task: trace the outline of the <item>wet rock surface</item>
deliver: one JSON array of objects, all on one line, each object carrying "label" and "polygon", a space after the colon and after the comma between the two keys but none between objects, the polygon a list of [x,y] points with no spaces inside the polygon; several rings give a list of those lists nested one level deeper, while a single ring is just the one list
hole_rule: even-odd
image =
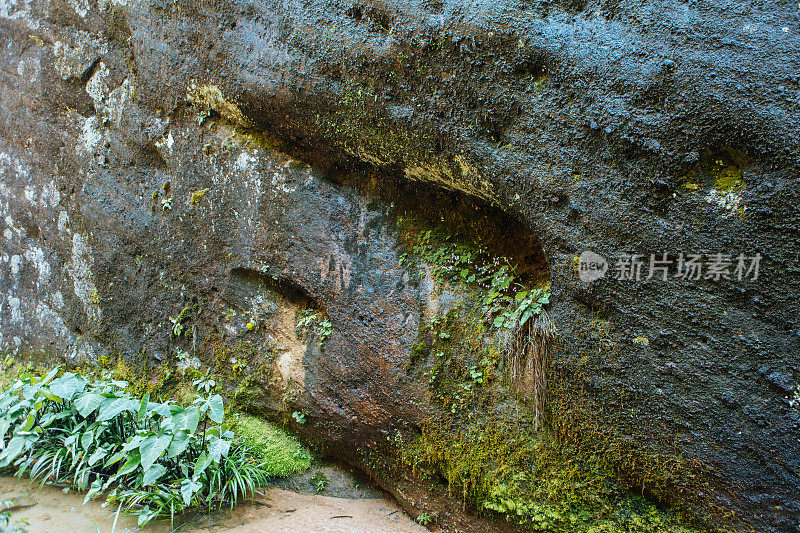
[{"label": "wet rock surface", "polygon": [[[64,354],[75,364],[99,362],[113,352],[130,361],[162,360],[178,349],[235,366],[242,350],[263,358],[247,400],[262,414],[308,413],[308,422],[294,428],[346,460],[399,426],[419,424],[437,408],[426,403],[426,384],[405,372],[432,289],[399,259],[405,253],[395,221],[397,206],[494,219],[495,229],[512,219],[533,236],[532,264],[546,259],[554,294],[550,311],[559,333],[552,364],[612,415],[614,427],[644,449],[667,441],[677,452],[707,465],[712,479],[706,499],[736,513],[733,527],[791,531],[799,514],[798,412],[787,399],[800,380],[800,284],[798,228],[800,13],[791,3],[607,2],[303,2],[109,2],[0,0],[0,347],[13,355]],[[645,277],[651,254],[762,254],[758,280]],[[586,249],[611,259],[623,252],[642,254],[645,264],[641,280],[580,281],[574,259]],[[448,502],[448,492],[419,494],[404,480],[383,479],[382,484],[408,505],[424,497],[453,512],[452,522],[479,530],[490,526]],[[300,311],[311,310],[330,323],[330,333],[309,339],[295,328]]]}]

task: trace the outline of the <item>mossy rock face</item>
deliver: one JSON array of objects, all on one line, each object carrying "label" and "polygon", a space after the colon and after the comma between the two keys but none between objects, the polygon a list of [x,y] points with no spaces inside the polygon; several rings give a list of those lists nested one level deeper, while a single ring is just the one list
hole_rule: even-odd
[{"label": "mossy rock face", "polygon": [[[191,398],[193,380],[214,379],[233,407],[276,421],[334,456],[363,464],[415,514],[436,512],[440,527],[477,531],[549,524],[588,526],[582,511],[597,513],[599,526],[677,527],[674,505],[734,528],[783,532],[798,526],[797,409],[789,403],[800,379],[800,281],[798,265],[800,119],[795,96],[800,49],[792,44],[796,6],[747,1],[707,10],[701,4],[542,2],[315,2],[263,6],[179,0],[172,2],[17,2],[13,10],[0,8],[5,48],[0,65],[0,158],[0,350],[19,359],[61,357],[114,370],[139,391]],[[559,333],[550,346],[547,409],[508,391],[506,357],[493,330],[544,306]],[[679,276],[674,263],[664,277],[647,271],[664,254],[723,265],[720,275]],[[575,476],[542,461],[535,486],[521,478],[538,447],[576,467]],[[606,276],[586,283],[575,268],[585,250],[609,260]],[[614,264],[622,252],[640,255],[643,271],[639,279],[624,279]],[[421,460],[408,463],[386,447],[397,431]],[[735,275],[738,254],[762,257],[757,277]],[[488,279],[468,263],[503,260]],[[406,480],[429,472],[434,482],[416,487]],[[512,270],[525,289],[502,287]],[[506,452],[504,458],[487,450],[487,441]],[[503,433],[520,418],[520,434]],[[478,468],[472,455],[493,463]],[[532,431],[530,410],[541,415]]]},{"label": "mossy rock face", "polygon": [[[530,403],[516,398],[509,385],[507,364],[499,352],[497,332],[490,327],[482,315],[482,304],[468,293],[461,304],[435,319],[419,344],[428,348],[418,356],[417,371],[428,380],[433,413],[417,431],[398,431],[389,437],[388,453],[396,462],[393,468],[406,469],[423,483],[436,484],[445,479],[448,491],[482,515],[509,522],[526,530],[563,531],[704,531],[707,527],[687,510],[684,493],[674,491],[677,486],[688,492],[706,490],[706,473],[699,463],[684,459],[676,449],[654,452],[635,448],[593,409],[583,403],[587,398],[566,388],[554,373],[546,422],[535,425]],[[651,499],[641,497],[644,490]]]}]

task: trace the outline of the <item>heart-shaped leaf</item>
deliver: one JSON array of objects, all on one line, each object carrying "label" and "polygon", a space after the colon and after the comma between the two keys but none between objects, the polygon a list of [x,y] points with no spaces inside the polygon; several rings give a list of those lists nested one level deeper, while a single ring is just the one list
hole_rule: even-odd
[{"label": "heart-shaped leaf", "polygon": [[171,443],[168,449],[167,456],[169,458],[173,458],[181,454],[187,448],[193,437],[185,430],[182,430],[175,434]]},{"label": "heart-shaped leaf", "polygon": [[116,477],[122,476],[132,472],[141,465],[141,458],[139,453],[137,453],[132,456],[129,459],[120,469],[117,473]]},{"label": "heart-shaped leaf", "polygon": [[118,398],[106,403],[104,401],[97,418],[98,421],[104,421],[109,420],[126,411],[137,413],[140,405],[138,401],[127,398]]},{"label": "heart-shaped leaf", "polygon": [[195,432],[199,423],[199,410],[193,406],[176,413],[172,416],[172,421],[176,429],[177,430],[184,429],[191,433]]},{"label": "heart-shaped leaf", "polygon": [[167,472],[167,468],[163,465],[159,464],[154,464],[146,470],[144,474],[142,484],[145,486],[154,484],[160,478]]},{"label": "heart-shaped leaf", "polygon": [[160,436],[152,435],[144,439],[140,445],[139,448],[141,455],[141,463],[144,469],[147,470],[155,463],[168,448],[172,440],[172,434],[165,434]]},{"label": "heart-shaped leaf", "polygon": [[218,394],[216,394],[209,399],[208,404],[209,409],[208,414],[209,418],[213,421],[217,423],[222,423],[224,416],[224,405],[222,397]]},{"label": "heart-shaped leaf", "polygon": [[73,403],[81,416],[86,417],[95,412],[100,406],[104,398],[101,395],[87,392],[78,396]]}]

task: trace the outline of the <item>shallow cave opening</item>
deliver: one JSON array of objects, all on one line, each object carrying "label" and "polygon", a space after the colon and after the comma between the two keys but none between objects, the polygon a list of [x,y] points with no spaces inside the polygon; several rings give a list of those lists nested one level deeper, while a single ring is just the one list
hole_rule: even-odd
[{"label": "shallow cave opening", "polygon": [[[360,196],[369,198],[391,207],[389,215],[396,217],[412,215],[430,227],[445,226],[453,239],[461,243],[478,245],[492,255],[506,257],[514,267],[518,281],[524,284],[549,280],[549,265],[541,244],[534,232],[518,216],[505,211],[497,203],[448,186],[441,182],[412,180],[406,177],[405,168],[400,161],[377,166],[359,159],[352,154],[326,144],[308,144],[295,138],[287,138],[268,126],[268,121],[256,121],[265,125],[261,131],[266,131],[280,151],[309,165],[323,178],[338,185],[351,188]],[[439,138],[435,136],[431,139],[435,153],[442,154],[442,145]],[[495,136],[503,136],[502,124],[499,129]],[[537,72],[539,62],[530,67]]]},{"label": "shallow cave opening", "polygon": [[355,188],[361,194],[391,206],[390,214],[397,219],[411,216],[422,227],[436,229],[450,236],[453,241],[483,249],[492,255],[506,257],[514,268],[519,281],[525,284],[545,282],[549,279],[548,261],[538,238],[520,219],[485,200],[461,191],[449,189],[436,184],[409,180],[399,174],[380,173],[372,167],[365,166],[345,172],[335,172],[333,178],[337,183]]}]

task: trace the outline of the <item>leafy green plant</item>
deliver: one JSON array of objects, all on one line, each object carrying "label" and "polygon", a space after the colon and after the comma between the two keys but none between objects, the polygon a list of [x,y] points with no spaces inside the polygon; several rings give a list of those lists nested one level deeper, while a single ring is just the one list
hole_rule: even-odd
[{"label": "leafy green plant", "polygon": [[177,337],[181,336],[184,330],[184,323],[188,318],[191,311],[194,307],[194,303],[189,303],[183,308],[177,317],[168,317],[173,326],[172,329],[172,334]]},{"label": "leafy green plant", "polygon": [[321,312],[315,311],[312,309],[305,309],[298,314],[297,329],[298,333],[307,335],[310,334],[316,335],[322,343],[329,337],[332,332],[332,324],[329,319]]},{"label": "leafy green plant", "polygon": [[161,207],[164,212],[168,212],[171,211],[172,207],[172,197],[166,197],[161,200]]},{"label": "leafy green plant", "polygon": [[317,472],[310,478],[309,482],[315,487],[316,493],[320,493],[324,491],[328,484],[329,480],[327,476],[322,472]]},{"label": "leafy green plant", "polygon": [[478,384],[482,384],[484,379],[484,375],[483,371],[479,369],[477,365],[473,365],[469,370],[470,378],[473,382]]},{"label": "leafy green plant", "polygon": [[85,501],[104,492],[109,503],[118,503],[122,510],[138,517],[139,524],[143,525],[158,517],[172,516],[190,507],[217,508],[234,503],[266,482],[267,476],[244,442],[223,425],[224,406],[221,396],[211,393],[214,387],[204,387],[206,394],[187,407],[169,403],[150,402],[149,393],[139,400],[126,392],[127,383],[106,377],[96,382],[69,371],[58,377],[59,368],[54,368],[45,377],[24,374],[0,394],[0,467],[45,483],[61,484],[87,492]]},{"label": "leafy green plant", "polygon": [[209,107],[208,109],[204,109],[200,111],[195,119],[195,122],[200,126],[202,126],[205,121],[211,116],[212,112],[212,111]]},{"label": "leafy green plant", "polygon": [[[438,229],[418,232],[411,243],[412,252],[429,265],[435,278],[442,282],[458,282],[476,286],[487,292],[483,300],[483,311],[493,327],[508,329],[523,325],[532,317],[537,315],[549,301],[550,293],[549,283],[531,288],[525,285],[517,276],[515,266],[509,257],[493,254],[487,249],[481,246],[454,242],[453,236]],[[402,264],[408,263],[408,259],[405,253],[402,258]]]},{"label": "leafy green plant", "polygon": [[329,319],[325,318],[319,322],[318,327],[319,325],[318,332],[321,339],[324,340],[328,338],[332,332],[332,325]]},{"label": "leafy green plant", "polygon": [[434,518],[432,514],[426,511],[421,513],[421,514],[417,516],[416,521],[420,524],[424,526],[428,525]]},{"label": "leafy green plant", "polygon": [[307,418],[306,414],[299,411],[293,411],[292,416],[297,422],[301,424],[305,424],[307,420]]},{"label": "leafy green plant", "polygon": [[207,370],[205,375],[197,379],[193,380],[192,385],[200,391],[204,392],[207,394],[214,390],[216,387],[216,381],[210,376],[210,372],[211,371]]},{"label": "leafy green plant", "polygon": [[519,292],[515,294],[514,301],[503,310],[493,321],[493,326],[497,328],[511,328],[517,326],[524,326],[531,317],[538,315],[549,301],[550,296],[549,287],[544,288],[536,288]]},{"label": "leafy green plant", "polygon": [[173,335],[179,337],[182,335],[184,327],[179,318],[170,317],[169,319],[173,326],[172,331]]},{"label": "leafy green plant", "polygon": [[303,329],[307,328],[312,325],[317,318],[318,315],[310,309],[304,309],[298,314],[297,329]]},{"label": "leafy green plant", "polygon": [[190,203],[192,204],[196,204],[200,202],[205,195],[210,189],[209,188],[205,188],[205,189],[198,190],[192,193],[190,197]]}]

